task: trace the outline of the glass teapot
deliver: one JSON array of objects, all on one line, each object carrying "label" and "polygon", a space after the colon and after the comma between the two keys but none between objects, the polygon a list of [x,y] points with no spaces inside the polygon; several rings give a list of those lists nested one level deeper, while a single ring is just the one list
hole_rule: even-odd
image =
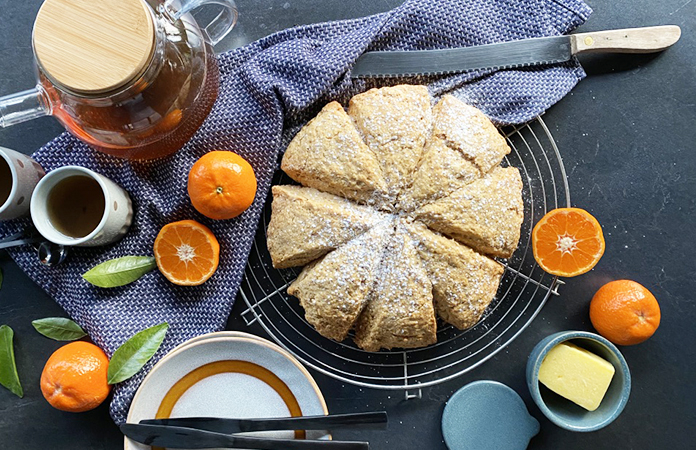
[{"label": "glass teapot", "polygon": [[[34,89],[0,98],[0,127],[5,127],[45,115],[53,115],[75,136],[96,149],[105,153],[128,159],[152,159],[174,153],[188,141],[207,117],[218,94],[219,73],[212,47],[230,31],[236,22],[237,11],[233,0],[45,0],[35,20],[33,31],[33,45],[38,82]],[[196,8],[210,4],[222,7],[222,11],[203,29],[189,12]]]}]

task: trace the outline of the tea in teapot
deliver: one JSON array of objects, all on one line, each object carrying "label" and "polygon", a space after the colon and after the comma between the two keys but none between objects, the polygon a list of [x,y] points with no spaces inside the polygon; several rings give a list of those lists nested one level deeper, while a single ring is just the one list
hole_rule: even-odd
[{"label": "tea in teapot", "polygon": [[[34,23],[33,42],[38,83],[35,89],[0,98],[0,126],[7,126],[45,115],[53,115],[75,136],[101,152],[128,159],[153,159],[174,153],[190,139],[208,115],[217,97],[219,73],[212,46],[228,33],[236,21],[236,8],[231,0],[45,0]],[[223,6],[222,12],[203,30],[198,25],[189,11],[206,4]]]}]

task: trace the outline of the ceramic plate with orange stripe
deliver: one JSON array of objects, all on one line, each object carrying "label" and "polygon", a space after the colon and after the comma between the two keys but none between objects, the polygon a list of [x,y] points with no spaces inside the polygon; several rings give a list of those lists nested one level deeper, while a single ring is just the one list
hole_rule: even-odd
[{"label": "ceramic plate with orange stripe", "polygon": [[[179,346],[157,363],[141,385],[134,398],[127,419],[128,423],[136,423],[144,419],[155,418],[204,416],[245,418],[256,417],[283,417],[305,415],[326,415],[328,411],[320,390],[307,370],[293,357],[283,349],[264,339],[244,333],[234,332],[220,332],[197,337]],[[321,431],[298,432],[286,431],[273,431],[253,434],[286,438],[329,439],[329,434]],[[144,450],[152,448],[126,438],[124,444],[125,450]]]}]

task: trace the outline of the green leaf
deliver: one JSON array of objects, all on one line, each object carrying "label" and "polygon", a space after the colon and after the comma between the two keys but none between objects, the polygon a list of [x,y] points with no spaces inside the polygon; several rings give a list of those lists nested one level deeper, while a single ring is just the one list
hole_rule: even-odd
[{"label": "green leaf", "polygon": [[39,319],[32,321],[32,325],[38,332],[46,337],[59,341],[73,341],[86,336],[85,331],[77,324],[68,318],[54,317]]},{"label": "green leaf", "polygon": [[114,353],[111,359],[108,367],[107,380],[108,384],[115,384],[126,380],[136,374],[151,358],[159,348],[165,337],[169,325],[165,322],[138,332],[118,348]]},{"label": "green leaf", "polygon": [[127,256],[106,261],[94,267],[82,275],[85,280],[98,287],[107,288],[122,286],[129,284],[157,267],[156,261],[154,257],[144,256]]},{"label": "green leaf", "polygon": [[0,384],[8,389],[17,396],[23,398],[23,390],[18,376],[15,359],[13,345],[13,330],[5,324],[0,327]]}]

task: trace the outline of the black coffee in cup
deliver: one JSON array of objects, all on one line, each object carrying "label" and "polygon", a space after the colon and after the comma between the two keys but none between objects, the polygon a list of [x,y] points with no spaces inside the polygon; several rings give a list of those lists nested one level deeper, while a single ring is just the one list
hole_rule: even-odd
[{"label": "black coffee in cup", "polygon": [[10,195],[12,188],[13,181],[12,177],[12,173],[8,163],[4,158],[0,157],[0,205],[2,205],[6,202]]},{"label": "black coffee in cup", "polygon": [[66,236],[77,238],[85,237],[97,228],[105,213],[105,197],[101,186],[96,180],[90,177],[81,175],[75,175],[63,179],[56,184],[48,195],[47,207],[49,220],[55,229]]}]

